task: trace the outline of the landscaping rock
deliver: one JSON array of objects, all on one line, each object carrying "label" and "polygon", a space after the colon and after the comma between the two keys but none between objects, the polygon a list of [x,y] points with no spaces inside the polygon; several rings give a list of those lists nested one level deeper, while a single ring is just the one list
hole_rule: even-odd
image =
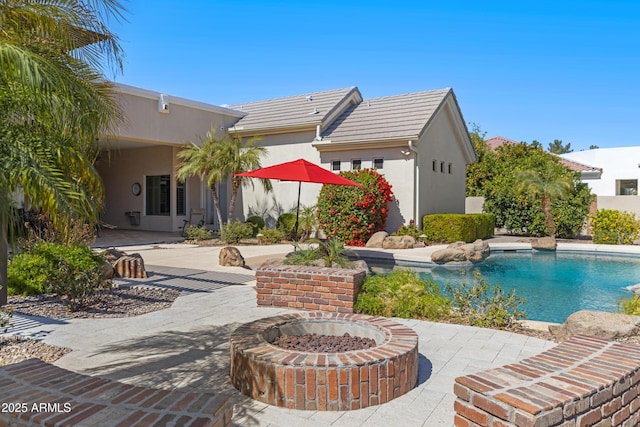
[{"label": "landscaping rock", "polygon": [[554,337],[558,340],[563,341],[568,339],[572,336],[581,334],[594,336],[611,340],[629,337],[636,335],[640,332],[640,316],[633,316],[623,314],[583,310],[571,314],[563,324],[549,326],[549,330]]},{"label": "landscaping rock", "polygon": [[352,269],[356,269],[365,270],[367,273],[367,275],[370,275],[371,273],[370,269],[366,261],[364,260],[355,260],[350,262],[350,268]]},{"label": "landscaping rock", "polygon": [[540,250],[555,251],[557,247],[557,243],[555,237],[542,237],[537,239],[533,239],[531,242],[532,249]]},{"label": "landscaping rock", "polygon": [[108,261],[105,260],[104,264],[103,265],[103,275],[104,279],[110,280],[114,278],[115,273],[113,265]]},{"label": "landscaping rock", "polygon": [[382,244],[382,248],[387,249],[412,249],[415,245],[415,239],[411,236],[406,235],[404,236],[387,236],[384,240]]},{"label": "landscaping rock", "polygon": [[132,254],[127,254],[117,259],[113,265],[116,277],[131,278],[148,278],[144,265],[144,261],[142,257],[139,253],[134,253]]},{"label": "landscaping rock", "polygon": [[490,248],[487,242],[479,239],[472,243],[458,242],[450,244],[447,248],[436,251],[432,253],[431,258],[432,262],[439,264],[454,263],[477,263],[482,261],[490,255]]},{"label": "landscaping rock", "polygon": [[383,246],[383,242],[388,235],[389,234],[385,231],[380,231],[373,234],[366,244],[365,247],[370,248],[382,248]]},{"label": "landscaping rock", "polygon": [[236,247],[228,246],[221,249],[219,256],[219,266],[228,266],[245,267],[245,261],[239,250]]}]

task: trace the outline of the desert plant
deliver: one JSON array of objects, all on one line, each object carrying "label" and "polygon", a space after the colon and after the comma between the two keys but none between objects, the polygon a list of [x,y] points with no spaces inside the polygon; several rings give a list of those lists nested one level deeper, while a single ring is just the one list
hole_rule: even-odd
[{"label": "desert plant", "polygon": [[517,296],[513,290],[505,294],[498,284],[490,289],[487,281],[476,272],[473,284],[463,283],[459,286],[454,287],[450,285],[446,286],[447,291],[452,297],[453,305],[458,311],[459,315],[466,319],[473,326],[496,328],[508,328],[515,325],[517,320],[527,318],[521,307],[527,300]]},{"label": "desert plant", "polygon": [[299,265],[312,266],[317,265],[322,256],[321,252],[318,248],[309,246],[311,247],[305,248],[296,247],[296,250],[288,255],[284,260],[284,264],[291,265]]},{"label": "desert plant", "polygon": [[53,292],[63,297],[67,300],[67,306],[70,311],[74,312],[94,302],[100,296],[100,290],[107,289],[102,286],[104,281],[103,276],[102,265],[94,265],[88,270],[81,269],[64,259],[59,259],[56,263],[57,274],[52,277],[51,285]]},{"label": "desert plant", "polygon": [[5,334],[8,330],[8,329],[11,325],[11,319],[13,316],[13,312],[10,308],[9,310],[4,310],[0,311],[0,327],[3,331]]},{"label": "desert plant", "polygon": [[593,242],[599,244],[631,244],[638,236],[640,232],[640,224],[633,213],[623,211],[604,209],[598,209],[596,213],[590,216],[593,235]]},{"label": "desert plant", "polygon": [[277,221],[276,226],[283,234],[285,238],[290,240],[294,238],[295,230],[296,215],[292,213],[283,213],[278,217]]},{"label": "desert plant", "polygon": [[336,267],[344,268],[348,267],[349,263],[348,255],[353,253],[353,251],[346,249],[343,243],[337,239],[333,238],[319,243],[319,250],[321,258],[323,259],[326,267]]},{"label": "desert plant", "polygon": [[414,220],[412,218],[407,225],[403,225],[395,232],[391,235],[401,236],[408,235],[414,237],[417,241],[422,233],[417,227]]},{"label": "desert plant", "polygon": [[246,223],[252,225],[253,237],[255,237],[261,229],[265,228],[265,222],[263,218],[259,216],[250,216],[246,219]]},{"label": "desert plant", "polygon": [[376,275],[366,278],[354,308],[355,312],[378,316],[427,319],[432,320],[440,320],[449,316],[450,308],[450,301],[442,295],[439,286],[433,281],[420,279],[417,273],[404,269],[399,269],[385,275]]},{"label": "desert plant", "polygon": [[276,244],[281,243],[284,238],[282,231],[278,229],[267,229],[265,228],[260,230],[260,234],[262,234],[261,238],[261,242],[265,244]]},{"label": "desert plant", "polygon": [[636,316],[640,315],[640,295],[633,295],[633,296],[621,298],[618,302],[618,310],[622,313],[629,315],[633,315]]},{"label": "desert plant", "polygon": [[228,244],[236,244],[240,242],[240,240],[250,238],[253,236],[253,228],[251,224],[243,223],[238,220],[233,221],[224,226],[221,231],[220,236],[223,241]]},{"label": "desert plant", "polygon": [[214,233],[203,226],[188,225],[185,231],[185,235],[188,240],[193,240],[195,241],[211,239]]},{"label": "desert plant", "polygon": [[317,236],[317,232],[319,228],[316,211],[318,210],[316,205],[311,206],[301,205],[299,212],[299,226],[298,235],[300,236],[299,240],[304,241],[308,239],[315,231]]},{"label": "desert plant", "polygon": [[[56,292],[52,285],[65,280],[65,276],[58,268],[58,264],[62,261],[69,265],[70,270],[91,271],[98,266],[101,270],[105,259],[100,255],[93,252],[89,246],[77,244],[71,245],[65,245],[49,242],[41,242],[36,244],[29,250],[16,255],[10,262],[8,269],[9,294],[33,295],[51,292]],[[101,280],[96,286],[102,284]]]},{"label": "desert plant", "polygon": [[319,224],[328,237],[334,237],[351,246],[363,246],[373,233],[384,229],[388,214],[387,204],[393,200],[391,186],[383,176],[374,170],[368,169],[341,172],[340,175],[361,185],[357,187],[349,186],[324,185],[319,195],[317,212]]}]

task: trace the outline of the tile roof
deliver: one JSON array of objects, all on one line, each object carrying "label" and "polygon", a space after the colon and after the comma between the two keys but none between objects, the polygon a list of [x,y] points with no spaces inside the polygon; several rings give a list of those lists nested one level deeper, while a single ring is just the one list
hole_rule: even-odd
[{"label": "tile roof", "polygon": [[512,145],[518,144],[518,142],[510,139],[499,136],[495,136],[493,137],[485,140],[485,144],[492,150],[496,150],[497,148],[506,144],[514,144]]},{"label": "tile roof", "polygon": [[276,128],[291,127],[320,124],[324,122],[335,110],[342,101],[354,95],[356,102],[362,100],[358,87],[352,87],[305,94],[228,106],[232,109],[249,113],[235,124],[235,129],[242,131],[261,130]]},{"label": "tile roof", "polygon": [[590,166],[574,161],[562,158],[560,158],[560,163],[569,168],[575,171],[583,172],[584,171],[598,171],[602,172],[602,168],[599,168]]},{"label": "tile roof", "polygon": [[409,139],[418,137],[433,115],[449,94],[454,94],[450,88],[426,91],[399,95],[373,98],[347,108],[342,113],[322,134],[323,139],[333,142],[374,141],[397,139]]}]

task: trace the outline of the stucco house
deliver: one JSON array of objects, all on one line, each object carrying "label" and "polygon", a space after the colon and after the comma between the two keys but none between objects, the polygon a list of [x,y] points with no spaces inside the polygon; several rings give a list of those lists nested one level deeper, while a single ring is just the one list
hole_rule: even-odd
[{"label": "stucco house", "polygon": [[[210,192],[197,177],[182,183],[174,178],[178,166],[177,153],[186,141],[197,141],[213,128],[220,132],[237,133],[243,137],[262,137],[260,144],[268,149],[262,166],[303,158],[333,171],[375,167],[391,182],[396,202],[391,206],[387,229],[392,231],[412,219],[418,221],[427,213],[463,213],[465,208],[465,167],[477,158],[455,96],[451,88],[369,99],[364,99],[357,87],[352,87],[221,107],[169,96],[160,93],[123,85],[117,85],[127,121],[114,135],[105,135],[106,144],[98,169],[104,180],[106,189],[106,208],[102,220],[119,227],[164,231],[178,231],[192,208],[206,208],[207,223],[217,229]],[[266,195],[260,186],[244,187],[239,195],[235,216],[241,218],[254,214],[274,218],[293,207],[297,196],[297,184],[273,181],[274,193]],[[303,184],[301,204],[313,205],[322,186],[317,184]],[[223,204],[227,201],[228,189],[224,183],[219,190]]]}]

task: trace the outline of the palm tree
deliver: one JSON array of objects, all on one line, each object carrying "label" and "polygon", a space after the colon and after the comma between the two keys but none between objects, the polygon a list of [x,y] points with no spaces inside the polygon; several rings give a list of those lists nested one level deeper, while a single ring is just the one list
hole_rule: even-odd
[{"label": "palm tree", "polygon": [[102,68],[110,64],[116,70],[121,69],[122,55],[116,36],[109,31],[105,22],[110,18],[120,19],[124,10],[116,0],[60,0],[55,2],[12,0],[0,2],[0,287],[0,306],[7,303],[7,286],[8,232],[17,219],[10,195],[20,189],[33,206],[49,213],[55,224],[65,217],[83,217],[96,220],[103,185],[91,162],[96,156],[96,137],[119,123],[122,117],[118,106],[111,95],[113,86],[103,79]]},{"label": "palm tree", "polygon": [[555,223],[551,211],[552,199],[566,197],[571,191],[573,187],[573,181],[571,177],[565,174],[559,175],[555,169],[549,164],[546,169],[541,173],[536,170],[529,170],[519,171],[516,175],[517,182],[516,187],[516,191],[520,193],[526,193],[535,198],[540,197],[541,205],[548,231],[551,237],[555,237]]},{"label": "palm tree", "polygon": [[[183,150],[178,153],[178,158],[183,161],[177,173],[178,179],[185,179],[192,176],[200,176],[207,184],[211,191],[219,223],[222,228],[223,222],[217,185],[231,178],[232,190],[227,213],[227,223],[231,222],[238,191],[241,185],[254,185],[250,178],[234,176],[235,174],[249,170],[260,168],[260,159],[266,152],[266,148],[257,146],[258,138],[253,138],[244,144],[242,138],[237,135],[231,137],[225,134],[221,139],[216,136],[216,130],[212,128],[205,138],[200,138],[200,145],[190,142],[184,146]],[[261,180],[266,192],[271,190],[270,180]]]}]

